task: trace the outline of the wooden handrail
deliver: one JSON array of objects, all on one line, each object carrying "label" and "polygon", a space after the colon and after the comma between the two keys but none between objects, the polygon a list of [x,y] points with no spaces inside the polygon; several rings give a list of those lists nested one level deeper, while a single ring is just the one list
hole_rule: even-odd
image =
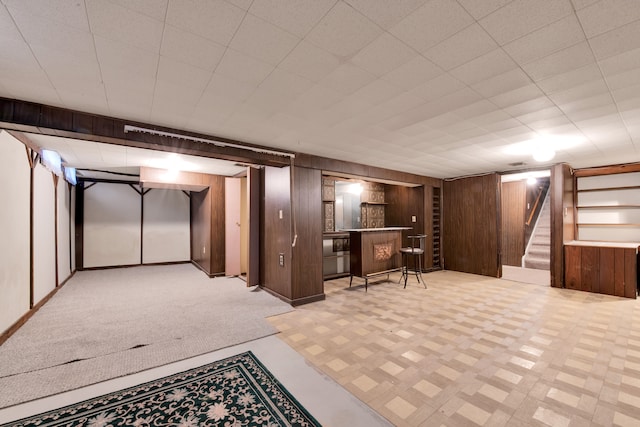
[{"label": "wooden handrail", "polygon": [[543,192],[543,187],[540,187],[540,189],[538,195],[534,204],[534,206],[531,211],[528,219],[524,225],[529,226],[533,218],[533,216],[536,211],[538,205],[540,201],[541,196]]}]

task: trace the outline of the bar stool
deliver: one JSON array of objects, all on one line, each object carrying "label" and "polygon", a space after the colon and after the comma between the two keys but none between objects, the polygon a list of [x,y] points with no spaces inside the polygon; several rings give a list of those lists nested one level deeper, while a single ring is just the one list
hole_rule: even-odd
[{"label": "bar stool", "polygon": [[402,256],[402,265],[401,269],[402,273],[400,280],[404,279],[404,288],[406,288],[409,271],[409,258],[413,258],[413,271],[419,283],[421,280],[426,290],[427,287],[421,274],[422,270],[422,257],[425,252],[425,248],[426,234],[421,234],[417,235],[408,236],[409,246],[401,248],[400,252]]}]

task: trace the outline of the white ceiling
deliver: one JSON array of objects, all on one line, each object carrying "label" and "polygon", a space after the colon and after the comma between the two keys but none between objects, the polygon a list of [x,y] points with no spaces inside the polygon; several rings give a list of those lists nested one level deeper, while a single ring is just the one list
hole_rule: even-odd
[{"label": "white ceiling", "polygon": [[562,161],[580,167],[640,161],[640,1],[634,0],[187,0],[0,0],[0,96],[14,98],[217,136],[436,177],[452,177],[484,172],[519,169],[509,164],[525,161],[524,169],[540,165],[531,159],[530,148],[548,143],[538,138],[550,136],[557,157],[541,166]]}]

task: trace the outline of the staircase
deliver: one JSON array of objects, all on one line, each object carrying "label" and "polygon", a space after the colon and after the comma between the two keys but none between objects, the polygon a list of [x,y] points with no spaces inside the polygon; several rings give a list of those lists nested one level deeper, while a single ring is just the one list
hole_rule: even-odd
[{"label": "staircase", "polygon": [[542,270],[550,270],[550,207],[549,196],[550,192],[548,192],[543,203],[543,207],[538,217],[538,219],[525,254],[523,258],[523,267]]}]

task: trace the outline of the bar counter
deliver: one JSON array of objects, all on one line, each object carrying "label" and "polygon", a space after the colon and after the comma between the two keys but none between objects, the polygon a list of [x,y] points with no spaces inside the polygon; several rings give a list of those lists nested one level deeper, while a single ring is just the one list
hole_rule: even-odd
[{"label": "bar counter", "polygon": [[413,229],[410,227],[386,227],[382,228],[348,229],[340,231],[348,231],[350,236],[350,287],[354,276],[363,278],[365,281],[365,290],[367,290],[368,284],[368,279],[375,276],[387,274],[387,279],[390,272],[399,271],[401,267],[399,250],[402,246],[402,231]]}]

